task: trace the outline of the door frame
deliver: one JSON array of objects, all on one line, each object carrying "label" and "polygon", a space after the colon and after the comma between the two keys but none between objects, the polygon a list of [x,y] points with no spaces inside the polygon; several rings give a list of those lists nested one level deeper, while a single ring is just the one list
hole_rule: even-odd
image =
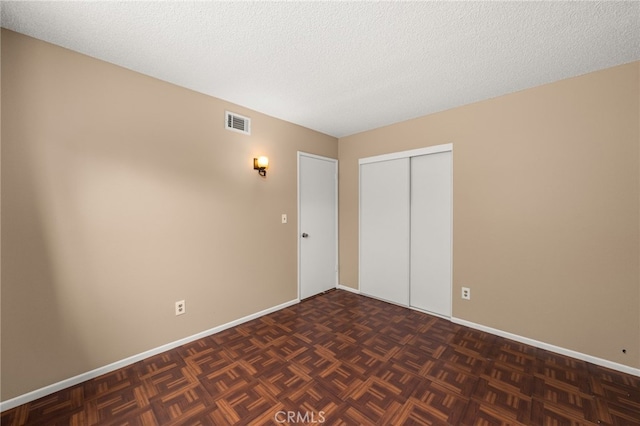
[{"label": "door frame", "polygon": [[335,251],[336,255],[335,264],[335,287],[338,288],[339,276],[339,230],[338,213],[339,209],[338,202],[338,159],[322,156],[301,151],[297,151],[297,236],[297,269],[298,267],[297,279],[298,283],[297,288],[297,300],[300,301],[301,291],[301,235],[302,231],[301,226],[301,182],[300,178],[301,172],[301,158],[302,156],[319,160],[328,161],[335,164],[334,190],[335,196],[335,222],[336,226],[334,239],[335,241]]},{"label": "door frame", "polygon": [[[451,316],[447,317],[434,313],[428,312],[412,306],[410,296],[408,305],[401,305],[411,309],[448,319],[450,320],[453,316],[453,265],[454,261],[453,256],[453,211],[454,213],[453,204],[454,199],[453,194],[454,189],[453,174],[454,163],[453,152],[453,142],[421,148],[384,154],[358,159],[358,175],[360,180],[360,167],[364,164],[406,158],[448,152],[452,152],[451,165],[451,215],[450,230],[451,248],[450,252],[451,262],[451,271],[450,290],[451,294],[450,303],[450,308]],[[361,238],[362,233],[360,228],[361,218],[361,196],[360,189],[361,183],[358,182],[358,257],[358,291],[362,290],[360,281],[361,273],[361,260],[360,256]]]}]

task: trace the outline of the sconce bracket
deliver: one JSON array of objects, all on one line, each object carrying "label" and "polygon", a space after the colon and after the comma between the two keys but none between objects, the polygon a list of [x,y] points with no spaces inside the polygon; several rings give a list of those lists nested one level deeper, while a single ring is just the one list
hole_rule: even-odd
[{"label": "sconce bracket", "polygon": [[253,168],[254,170],[258,170],[259,175],[263,177],[266,177],[266,167],[261,167],[259,164],[259,160],[258,158],[254,158],[253,161]]}]

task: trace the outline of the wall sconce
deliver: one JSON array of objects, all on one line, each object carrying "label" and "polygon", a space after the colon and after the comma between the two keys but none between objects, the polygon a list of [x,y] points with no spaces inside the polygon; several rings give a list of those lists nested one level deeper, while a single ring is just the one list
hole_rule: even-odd
[{"label": "wall sconce", "polygon": [[266,169],[268,168],[268,164],[269,162],[268,157],[264,156],[261,156],[257,158],[254,158],[254,170],[258,170],[259,175],[265,177],[266,177]]}]

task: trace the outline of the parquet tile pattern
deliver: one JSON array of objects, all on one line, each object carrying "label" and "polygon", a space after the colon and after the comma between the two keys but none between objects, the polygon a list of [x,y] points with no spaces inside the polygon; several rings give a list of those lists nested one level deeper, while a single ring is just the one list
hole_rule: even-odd
[{"label": "parquet tile pattern", "polygon": [[299,304],[144,360],[130,366],[5,412],[1,416],[1,425],[262,425],[295,424],[359,425],[579,425],[585,424],[640,425],[640,378],[617,372],[458,325],[442,319],[347,292],[336,290],[304,301]]}]

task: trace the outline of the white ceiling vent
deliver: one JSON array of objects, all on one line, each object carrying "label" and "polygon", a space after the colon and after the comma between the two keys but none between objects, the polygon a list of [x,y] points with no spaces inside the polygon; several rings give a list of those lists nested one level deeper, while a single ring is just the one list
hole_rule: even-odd
[{"label": "white ceiling vent", "polygon": [[242,133],[250,136],[250,127],[251,119],[232,112],[226,111],[225,114],[225,127],[226,129]]}]

